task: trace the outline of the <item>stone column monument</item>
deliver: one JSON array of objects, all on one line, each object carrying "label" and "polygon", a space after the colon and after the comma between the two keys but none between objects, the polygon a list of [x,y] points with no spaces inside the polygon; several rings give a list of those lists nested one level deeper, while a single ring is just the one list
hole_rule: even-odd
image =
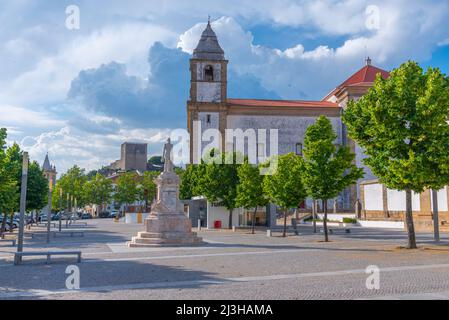
[{"label": "stone column monument", "polygon": [[169,138],[164,147],[163,157],[164,159],[164,170],[155,181],[157,185],[157,202],[152,206],[150,216],[144,221],[145,231],[140,232],[128,243],[128,247],[146,247],[169,246],[182,246],[203,244],[202,238],[198,237],[192,230],[191,222],[183,212],[183,206],[179,200],[179,190],[180,180],[178,176],[174,171],[172,159],[172,150],[173,146]]}]

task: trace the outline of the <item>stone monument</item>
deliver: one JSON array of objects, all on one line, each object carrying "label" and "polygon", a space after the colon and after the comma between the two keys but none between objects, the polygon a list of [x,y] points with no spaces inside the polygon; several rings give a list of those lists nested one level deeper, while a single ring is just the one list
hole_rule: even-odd
[{"label": "stone monument", "polygon": [[144,220],[145,231],[140,232],[128,243],[128,247],[146,247],[169,246],[182,246],[203,244],[202,238],[198,237],[192,230],[191,222],[183,212],[183,206],[179,200],[179,190],[180,180],[178,176],[174,171],[172,159],[172,152],[173,146],[168,138],[164,148],[163,156],[164,160],[164,170],[155,181],[157,185],[157,202],[152,206],[150,216]]}]

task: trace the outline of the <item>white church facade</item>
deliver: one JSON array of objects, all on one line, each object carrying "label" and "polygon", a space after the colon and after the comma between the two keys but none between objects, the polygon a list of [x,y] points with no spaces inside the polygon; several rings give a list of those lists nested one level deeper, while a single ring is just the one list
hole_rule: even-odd
[{"label": "white church facade", "polygon": [[[226,129],[240,129],[244,131],[248,129],[263,130],[278,129],[278,153],[283,154],[291,152],[301,155],[305,132],[308,126],[314,123],[318,116],[324,115],[329,118],[337,135],[336,145],[348,145],[356,155],[356,164],[365,169],[365,177],[355,185],[342,192],[337,200],[335,208],[340,212],[353,212],[357,198],[362,202],[362,218],[372,219],[403,220],[399,210],[389,210],[396,213],[388,216],[387,212],[389,198],[393,209],[400,208],[393,205],[400,197],[382,186],[370,187],[376,183],[376,177],[362,164],[363,152],[347,135],[345,126],[341,119],[341,115],[349,100],[356,100],[365,94],[372,85],[378,73],[385,78],[389,77],[389,73],[372,65],[369,57],[363,67],[319,101],[285,100],[236,99],[227,97],[227,71],[228,61],[209,22],[190,60],[191,85],[190,90],[190,98],[187,104],[187,125],[190,135],[190,161],[197,164],[206,144],[198,140],[194,133],[199,125],[201,134],[211,128],[219,131],[223,140],[222,145],[226,151]],[[266,140],[262,143],[258,140],[256,146],[257,154],[269,155],[270,147]],[[422,203],[422,196],[415,194],[415,203],[420,203],[420,209],[424,207],[430,211],[426,203]],[[444,207],[447,211],[447,191],[445,196],[440,199],[446,203]],[[309,200],[304,206],[304,211],[312,206]],[[443,196],[445,192],[439,192]]]}]

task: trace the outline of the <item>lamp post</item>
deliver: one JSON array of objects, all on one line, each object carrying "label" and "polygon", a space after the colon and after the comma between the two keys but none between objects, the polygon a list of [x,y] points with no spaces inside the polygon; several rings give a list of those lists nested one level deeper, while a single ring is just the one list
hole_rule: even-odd
[{"label": "lamp post", "polygon": [[440,242],[439,227],[438,207],[438,194],[437,190],[432,189],[431,191],[432,195],[432,205],[434,229],[434,238],[436,242]]},{"label": "lamp post", "polygon": [[58,214],[59,216],[59,232],[61,232],[62,216],[62,188],[59,188],[59,206],[60,210]]},{"label": "lamp post", "polygon": [[71,194],[67,193],[67,198],[66,213],[66,228],[68,228],[68,224],[69,212],[69,203],[70,195]]},{"label": "lamp post", "polygon": [[[28,167],[28,152],[23,152],[22,175],[21,187],[20,204],[19,228],[17,252],[22,252],[23,250],[24,223],[24,218],[26,207],[26,193],[27,189]],[[21,257],[17,255],[15,257],[15,264],[20,263]]]},{"label": "lamp post", "polygon": [[49,183],[48,198],[48,202],[47,221],[47,243],[51,242],[50,241],[50,236],[51,222],[52,202],[52,194],[55,176],[51,175],[49,177]]}]

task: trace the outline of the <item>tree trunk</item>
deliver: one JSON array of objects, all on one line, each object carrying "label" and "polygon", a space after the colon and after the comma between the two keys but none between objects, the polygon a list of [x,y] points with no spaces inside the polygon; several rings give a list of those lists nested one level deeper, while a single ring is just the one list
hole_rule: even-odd
[{"label": "tree trunk", "polygon": [[317,233],[316,220],[317,204],[316,200],[313,200],[312,207],[312,215],[313,229],[313,233]]},{"label": "tree trunk", "polygon": [[13,229],[14,215],[14,211],[12,211],[10,215],[10,233],[13,233]]},{"label": "tree trunk", "polygon": [[229,212],[229,222],[228,229],[232,229],[233,215],[233,209],[230,209]]},{"label": "tree trunk", "polygon": [[298,235],[298,229],[297,225],[299,221],[299,208],[298,206],[295,210],[295,220],[294,229],[295,235]]},{"label": "tree trunk", "polygon": [[257,210],[257,206],[256,206],[253,213],[252,220],[252,234],[255,234],[255,222]]},{"label": "tree trunk", "polygon": [[433,214],[434,230],[434,239],[437,243],[438,242],[440,241],[439,228],[438,206],[438,194],[436,190],[433,189],[431,190],[432,194]]},{"label": "tree trunk", "polygon": [[327,223],[327,198],[326,200],[322,200],[323,206],[324,215],[323,220],[323,228],[324,232],[325,242],[329,242],[328,234]]},{"label": "tree trunk", "polygon": [[6,225],[7,216],[7,213],[5,212],[4,211],[3,218],[3,219],[0,230],[0,234],[3,238],[4,234]]},{"label": "tree trunk", "polygon": [[288,208],[284,209],[284,226],[283,233],[283,237],[286,237],[287,220],[287,213],[288,209],[286,209]]},{"label": "tree trunk", "polygon": [[412,192],[409,188],[406,191],[406,223],[408,235],[408,243],[407,248],[410,249],[415,249],[417,248],[416,243],[416,239],[415,235],[413,219],[412,206]]}]

